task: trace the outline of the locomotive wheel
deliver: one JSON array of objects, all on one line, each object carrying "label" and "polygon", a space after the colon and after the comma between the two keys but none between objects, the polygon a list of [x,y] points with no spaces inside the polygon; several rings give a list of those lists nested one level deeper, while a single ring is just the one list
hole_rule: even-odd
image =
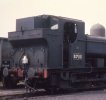
[{"label": "locomotive wheel", "polygon": [[4,77],[3,80],[3,87],[8,89],[15,88],[16,88],[17,84],[16,79],[13,77],[6,76],[8,77]]}]

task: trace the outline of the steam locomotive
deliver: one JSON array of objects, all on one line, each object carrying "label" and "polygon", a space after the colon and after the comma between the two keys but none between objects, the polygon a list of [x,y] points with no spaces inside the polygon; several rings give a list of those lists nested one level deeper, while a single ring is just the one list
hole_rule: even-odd
[{"label": "steam locomotive", "polygon": [[[10,71],[14,66],[15,70],[17,68],[21,68],[23,71],[23,77],[21,78],[25,78],[25,82],[27,86],[36,89],[42,88],[47,90],[68,89],[81,89],[99,88],[106,87],[106,46],[105,29],[101,26],[102,30],[99,30],[100,27],[96,29],[97,30],[90,32],[93,34],[89,35],[85,35],[85,23],[81,20],[74,19],[57,16],[47,15],[40,15],[40,16],[18,19],[16,21],[16,31],[14,32],[9,32],[8,35],[8,40],[11,45],[12,50],[11,51],[12,56],[11,56],[9,60],[9,64],[10,68],[4,67],[6,68],[4,71],[5,77],[12,76],[12,80],[17,80],[16,75],[13,73],[10,75]],[[27,63],[22,63],[23,57],[27,59]],[[7,73],[6,75],[7,71],[8,68],[8,75]],[[5,83],[9,81],[6,80]]]}]

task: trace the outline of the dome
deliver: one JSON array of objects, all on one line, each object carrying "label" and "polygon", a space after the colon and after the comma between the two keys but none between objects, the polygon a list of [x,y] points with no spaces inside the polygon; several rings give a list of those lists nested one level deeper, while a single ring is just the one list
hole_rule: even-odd
[{"label": "dome", "polygon": [[105,37],[105,27],[103,25],[99,24],[96,24],[92,26],[90,30],[90,35],[96,36]]}]

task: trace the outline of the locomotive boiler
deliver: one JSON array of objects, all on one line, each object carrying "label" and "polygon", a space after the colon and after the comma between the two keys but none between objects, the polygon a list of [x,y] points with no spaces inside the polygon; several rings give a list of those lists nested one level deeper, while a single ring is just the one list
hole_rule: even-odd
[{"label": "locomotive boiler", "polygon": [[[99,32],[95,33],[96,31],[90,35],[85,35],[85,23],[81,20],[74,19],[61,17],[57,16],[47,15],[42,15],[38,16],[32,17],[27,18],[17,19],[16,24],[16,31],[14,32],[9,32],[8,37],[10,43],[15,51],[13,58],[12,66],[19,66],[24,68],[25,70],[25,81],[27,86],[32,88],[34,89],[43,88],[47,90],[68,89],[86,89],[92,88],[105,87],[106,85],[106,38],[102,36],[104,35],[98,36]],[[27,62],[23,63],[23,58],[25,58],[24,60],[27,60]],[[105,34],[103,30],[101,33]]]}]

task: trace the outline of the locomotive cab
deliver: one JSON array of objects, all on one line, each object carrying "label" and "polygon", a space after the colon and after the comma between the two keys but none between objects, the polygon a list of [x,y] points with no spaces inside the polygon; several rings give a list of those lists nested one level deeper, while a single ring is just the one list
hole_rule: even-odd
[{"label": "locomotive cab", "polygon": [[64,44],[63,51],[63,65],[64,67],[68,67],[69,65],[69,51],[70,53],[69,49],[70,41],[72,43],[76,40],[77,36],[77,32],[78,34],[77,29],[77,25],[74,23],[70,22],[66,22],[64,25],[64,37],[63,46]]}]

